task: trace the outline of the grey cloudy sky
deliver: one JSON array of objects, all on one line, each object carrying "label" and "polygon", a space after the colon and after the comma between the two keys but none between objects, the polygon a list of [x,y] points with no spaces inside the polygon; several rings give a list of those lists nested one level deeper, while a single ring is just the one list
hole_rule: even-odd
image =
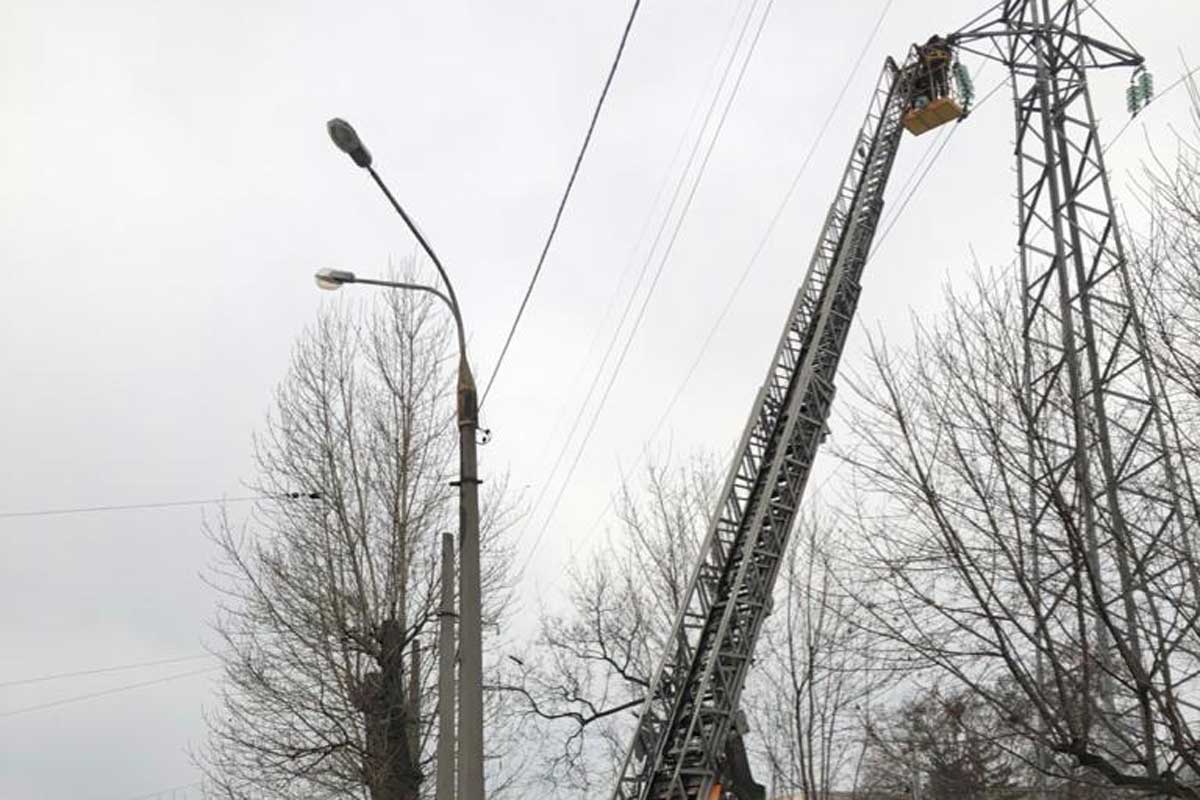
[{"label": "grey cloudy sky", "polygon": [[[379,274],[414,245],[367,179],[327,142],[323,122],[335,114],[353,121],[375,154],[377,166],[420,222],[454,276],[466,314],[477,374],[489,374],[545,233],[628,10],[627,2],[99,3],[11,0],[0,6],[0,341],[0,512],[236,496],[250,474],[249,447],[286,365],[290,343],[322,303],[310,274],[326,265]],[[531,501],[548,487],[517,542],[524,555],[539,541],[520,595],[527,608],[551,602],[562,566],[604,534],[595,524],[622,469],[631,472],[804,159],[885,1],[776,2],[673,250],[665,263],[638,234],[659,224],[659,187],[677,177],[676,146],[697,134],[693,109],[708,102],[717,64],[752,2],[646,0],[555,247],[484,416],[495,437],[482,454],[485,473],[506,470]],[[197,577],[211,555],[201,530],[201,508],[186,508],[0,519],[0,797],[119,800],[197,781],[185,749],[203,739],[200,709],[212,695],[211,673],[23,713],[24,708],[205,668],[205,660],[12,687],[4,683],[54,673],[199,654],[214,599]],[[884,57],[973,16],[985,4],[895,0],[784,215],[651,449],[659,454],[724,451],[740,430]],[[972,245],[983,264],[1004,265],[1013,254],[1011,108],[1004,89],[957,131],[871,265],[847,366],[857,362],[866,327],[902,339],[911,314],[935,313],[943,283],[967,272]],[[550,471],[617,317],[647,257],[651,275],[663,264],[646,316],[556,514],[544,523],[566,468]],[[1148,58],[1163,89],[1182,72],[1180,52],[1200,65],[1200,11],[1192,0],[1109,1],[1103,8]],[[1151,140],[1167,149],[1172,125],[1186,124],[1184,94],[1176,91],[1130,127],[1109,155],[1119,197]],[[1125,123],[1122,75],[1095,82],[1096,103],[1109,137]],[[928,149],[934,135],[905,143],[893,179],[891,199]],[[992,64],[976,76],[981,95],[1002,77]]]}]

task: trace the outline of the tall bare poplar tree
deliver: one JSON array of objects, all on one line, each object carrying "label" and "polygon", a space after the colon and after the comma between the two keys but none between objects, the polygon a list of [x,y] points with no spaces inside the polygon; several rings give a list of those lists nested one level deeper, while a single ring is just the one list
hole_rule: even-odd
[{"label": "tall bare poplar tree", "polygon": [[[421,295],[380,291],[363,306],[330,304],[300,337],[263,433],[256,441],[257,489],[264,497],[244,523],[222,516],[208,527],[220,555],[208,578],[224,595],[214,627],[225,676],[218,705],[209,712],[210,738],[202,757],[212,794],[221,797],[361,797],[373,800],[409,800],[426,795],[438,696],[434,677],[440,533],[457,530],[454,479],[457,470],[453,383],[456,352],[443,310]],[[493,501],[483,523],[485,613],[493,622],[502,605],[505,558],[498,540],[506,521]]]}]

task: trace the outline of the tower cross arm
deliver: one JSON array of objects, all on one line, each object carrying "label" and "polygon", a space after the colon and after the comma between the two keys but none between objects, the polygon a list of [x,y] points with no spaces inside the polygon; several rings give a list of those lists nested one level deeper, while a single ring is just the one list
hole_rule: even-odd
[{"label": "tower cross arm", "polygon": [[[1040,21],[1032,6],[1045,0],[1011,0],[996,5],[946,37],[954,47],[1011,66],[1029,61],[1030,44],[1037,38],[1052,42],[1055,48],[1083,69],[1135,68],[1144,64],[1144,59],[1093,4],[1076,0],[1058,0],[1049,4],[1053,8],[1048,21]],[[1107,41],[1083,32],[1081,20],[1090,13],[1113,33],[1117,41]]]}]

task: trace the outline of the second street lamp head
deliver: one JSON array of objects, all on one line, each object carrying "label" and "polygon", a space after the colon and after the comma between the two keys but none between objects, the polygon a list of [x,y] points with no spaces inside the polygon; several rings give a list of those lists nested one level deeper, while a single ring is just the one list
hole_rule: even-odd
[{"label": "second street lamp head", "polygon": [[370,168],[372,161],[372,157],[352,126],[347,122],[339,118],[333,118],[327,122],[328,133],[337,147],[350,156],[357,166],[364,168]]},{"label": "second street lamp head", "polygon": [[314,277],[317,285],[319,288],[330,291],[339,289],[342,285],[355,282],[356,278],[353,272],[341,270],[325,269],[317,272]]}]

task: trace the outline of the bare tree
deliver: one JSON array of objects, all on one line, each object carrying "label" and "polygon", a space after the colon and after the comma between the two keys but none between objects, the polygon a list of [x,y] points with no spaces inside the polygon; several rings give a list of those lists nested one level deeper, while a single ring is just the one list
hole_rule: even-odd
[{"label": "bare tree", "polygon": [[[1199,708],[1195,695],[1200,686],[1200,563],[1193,552],[1194,521],[1176,516],[1150,526],[1143,515],[1101,541],[1080,514],[1079,485],[1067,480],[1048,482],[1043,476],[1062,474],[1060,442],[1070,440],[1069,398],[1050,393],[1039,401],[1056,406],[1059,415],[1039,414],[1031,407],[1019,299],[1000,275],[981,278],[970,300],[951,295],[946,322],[918,328],[914,347],[901,358],[873,347],[874,384],[856,386],[861,404],[851,427],[860,434],[861,453],[850,457],[856,468],[862,571],[872,576],[874,589],[862,602],[875,631],[891,640],[896,662],[917,662],[951,677],[1001,714],[1012,699],[997,686],[1013,685],[1028,704],[1028,713],[1009,722],[1036,747],[1042,769],[1070,776],[1072,768],[1087,768],[1117,786],[1175,797],[1200,798]],[[1187,489],[1146,480],[1146,496]],[[1130,503],[1131,516],[1150,512]]]},{"label": "bare tree", "polygon": [[1023,761],[1011,748],[1023,744],[1011,731],[1004,718],[971,691],[962,689],[946,691],[936,686],[910,695],[887,712],[865,721],[867,752],[863,785],[865,794],[936,800],[957,800],[966,796],[1004,800],[1027,796],[1029,783]]},{"label": "bare tree", "polygon": [[830,516],[811,510],[800,518],[780,576],[771,622],[764,630],[747,694],[756,736],[755,743],[769,769],[769,783],[775,793],[801,796],[809,800],[827,800],[839,791],[852,790],[858,783],[863,754],[862,720],[867,717],[873,694],[890,682],[893,671],[873,657],[873,639],[856,618],[861,612],[853,595],[863,590],[862,582],[840,565],[833,554],[840,543]]},{"label": "bare tree", "polygon": [[[564,796],[587,796],[610,791],[650,683],[699,555],[698,549],[711,521],[719,488],[719,467],[709,458],[693,458],[682,469],[648,465],[640,486],[624,482],[615,499],[615,525],[608,543],[568,574],[568,609],[544,613],[535,656],[510,663],[501,685],[536,724],[547,746],[539,770],[541,791]],[[836,789],[853,786],[862,753],[861,719],[873,688],[885,681],[887,670],[873,668],[867,632],[852,620],[858,609],[849,596],[855,580],[834,577],[832,529],[819,514],[809,514],[798,527],[744,696],[743,704],[751,733],[745,741],[759,778],[773,782],[775,792],[797,791],[814,800],[831,797]]]},{"label": "bare tree", "polygon": [[[1146,213],[1147,232],[1133,238],[1133,251],[1142,303],[1161,375],[1163,402],[1171,406],[1175,437],[1181,442],[1185,486],[1195,489],[1200,462],[1200,89],[1189,79],[1188,84],[1192,97],[1192,127],[1189,136],[1177,135],[1177,151],[1174,158],[1164,160],[1151,148],[1151,159],[1144,167],[1141,180],[1135,183],[1135,195]],[[1200,517],[1200,499],[1193,490],[1188,497],[1194,516]]]},{"label": "bare tree", "polygon": [[[257,490],[265,497],[242,524],[224,514],[207,527],[220,556],[207,577],[224,595],[215,623],[217,655],[224,661],[224,684],[217,707],[208,714],[210,737],[201,759],[214,795],[222,797],[369,797],[373,800],[407,800],[425,795],[437,705],[436,682],[433,678],[440,533],[455,530],[455,446],[452,341],[443,311],[419,294],[377,293],[363,312],[344,305],[327,306],[298,340],[262,437],[256,440]],[[496,485],[484,509],[485,618],[495,621],[504,608],[507,555],[500,537],[509,521]]]},{"label": "bare tree", "polygon": [[607,544],[598,549],[584,564],[573,567],[567,575],[567,610],[545,610],[533,657],[510,663],[498,686],[516,698],[526,717],[537,722],[546,746],[539,765],[540,791],[562,794],[591,794],[610,790],[651,677],[682,599],[715,503],[717,471],[710,462],[699,459],[678,470],[648,465],[644,487],[623,483],[614,501],[616,525]]},{"label": "bare tree", "polygon": [[1002,713],[969,688],[945,688],[936,684],[928,687],[914,683],[907,687],[910,691],[880,713],[863,716],[863,731],[866,748],[862,780],[855,797],[934,800],[976,797],[991,800],[1107,800],[1133,796],[1127,791],[1117,791],[1101,776],[1082,772],[1066,776],[1049,776],[1038,772],[1038,760],[1031,743],[1010,721],[1031,714],[1030,702],[1018,688],[1003,680],[993,688],[996,696],[1007,698]]}]

